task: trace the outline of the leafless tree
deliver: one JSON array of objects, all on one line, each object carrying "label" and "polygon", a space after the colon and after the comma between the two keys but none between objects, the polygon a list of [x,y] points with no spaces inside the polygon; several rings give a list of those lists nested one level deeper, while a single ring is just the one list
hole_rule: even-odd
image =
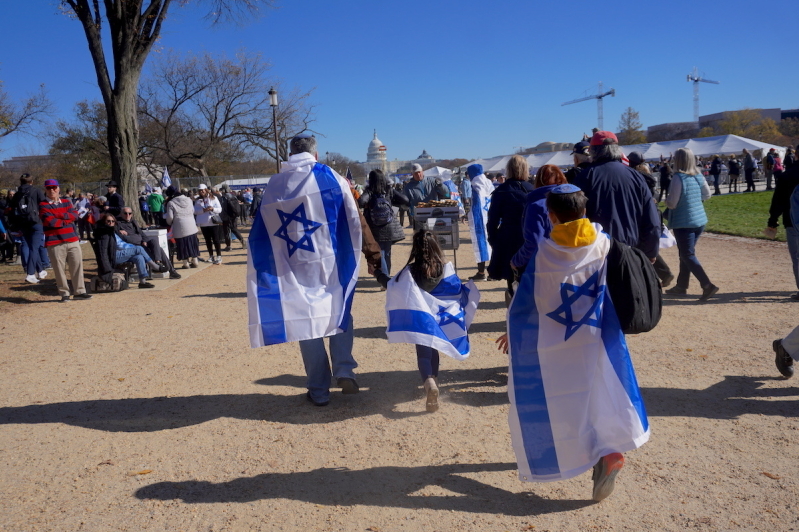
[{"label": "leafless tree", "polygon": [[[181,58],[174,54],[168,54],[156,64],[153,74],[142,85],[139,95],[139,110],[143,130],[142,141],[146,149],[155,156],[162,155],[172,164],[182,167],[197,175],[207,176],[210,160],[231,161],[246,159],[253,148],[264,149],[271,157],[275,155],[273,119],[268,92],[271,86],[280,86],[275,82],[271,82],[267,76],[270,65],[258,55],[239,52],[234,60],[209,54]],[[298,93],[282,99],[279,106],[278,121],[279,129],[292,135],[306,130],[312,119],[312,107],[306,103],[310,93]]]},{"label": "leafless tree", "polygon": [[11,97],[2,87],[2,82],[0,82],[0,139],[13,133],[29,133],[34,125],[43,121],[52,111],[52,105],[47,95],[43,84],[38,91],[19,103],[12,101]]},{"label": "leafless tree", "polygon": [[[112,178],[119,182],[122,194],[128,198],[135,198],[137,194],[137,178],[136,165],[139,145],[136,100],[139,81],[144,64],[159,35],[173,0],[70,0],[60,0],[60,5],[66,14],[73,17],[80,22],[84,31],[108,118],[108,143],[111,160]],[[256,15],[263,8],[272,7],[272,0],[204,0],[209,7],[209,19],[213,22],[228,20],[239,20]],[[103,34],[106,30],[110,36],[107,47],[113,56],[110,61],[106,57]],[[138,202],[129,201],[138,219]],[[177,0],[180,5],[188,4],[190,0]]]}]

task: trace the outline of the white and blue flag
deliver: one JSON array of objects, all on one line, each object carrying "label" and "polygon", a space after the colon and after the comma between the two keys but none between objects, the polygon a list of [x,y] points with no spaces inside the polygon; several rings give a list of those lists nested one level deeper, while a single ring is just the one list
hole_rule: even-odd
[{"label": "white and blue flag", "polygon": [[266,188],[248,240],[248,261],[247,284],[250,344],[254,347],[335,335],[351,327],[350,312],[360,264],[361,229],[358,211],[346,180],[327,166],[318,163],[311,154],[290,155],[289,162],[284,162],[280,173],[272,177]]},{"label": "white and blue flag", "polygon": [[163,172],[161,180],[161,184],[164,189],[168,188],[172,184],[171,179],[168,172],[168,169],[165,165]]},{"label": "white and blue flag", "polygon": [[475,259],[478,263],[489,261],[491,256],[491,248],[487,239],[487,220],[491,199],[494,188],[490,180],[483,174],[479,174],[471,179],[472,193],[472,199],[469,219],[468,219]]},{"label": "white and blue flag", "polygon": [[466,359],[471,353],[467,331],[474,317],[480,298],[479,292],[473,281],[463,284],[456,274],[451,263],[446,263],[441,281],[429,293],[421,289],[414,280],[409,267],[405,267],[401,272],[389,281],[386,294],[387,334],[389,343],[409,343],[427,346],[458,360]]},{"label": "white and blue flag", "polygon": [[450,193],[450,199],[457,201],[459,209],[459,215],[464,217],[465,211],[460,192],[458,188],[451,179],[447,179],[449,180],[442,182],[448,189]]},{"label": "white and blue flag", "polygon": [[148,195],[153,193],[153,189],[149,182],[145,181],[145,188],[144,192]]},{"label": "white and blue flag", "polygon": [[598,234],[594,243],[577,247],[562,246],[549,239],[542,242],[523,275],[508,312],[509,359],[508,392],[510,400],[509,425],[521,481],[547,482],[571,478],[592,468],[601,457],[615,452],[624,453],[640,446],[649,439],[649,424],[626,342],[606,287],[606,257],[611,243],[599,224],[593,224]]}]

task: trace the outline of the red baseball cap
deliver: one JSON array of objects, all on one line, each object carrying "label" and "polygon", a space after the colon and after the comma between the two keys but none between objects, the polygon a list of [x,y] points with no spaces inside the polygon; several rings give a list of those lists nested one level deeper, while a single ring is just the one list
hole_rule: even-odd
[{"label": "red baseball cap", "polygon": [[[613,132],[607,131],[597,131],[593,136],[590,141],[590,145],[594,146],[598,146],[613,143],[618,144],[618,140],[616,136]],[[608,138],[613,142],[605,142]]]},{"label": "red baseball cap", "polygon": [[59,182],[57,180],[53,179],[46,179],[44,183],[44,187],[57,187],[59,186]]}]

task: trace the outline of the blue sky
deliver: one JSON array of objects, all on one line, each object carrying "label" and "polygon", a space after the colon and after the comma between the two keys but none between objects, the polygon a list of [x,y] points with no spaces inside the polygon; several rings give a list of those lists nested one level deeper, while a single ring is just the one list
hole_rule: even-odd
[{"label": "blue sky", "polygon": [[[326,136],[320,139],[320,151],[335,151],[363,161],[374,128],[388,149],[388,158],[413,159],[425,149],[436,158],[479,158],[508,153],[546,141],[574,142],[596,125],[596,100],[561,107],[561,103],[594,93],[598,80],[618,91],[615,98],[605,98],[605,128],[615,130],[622,112],[629,106],[639,111],[644,126],[693,119],[692,85],[685,80],[694,65],[721,85],[701,85],[700,114],[751,107],[799,108],[795,1],[773,1],[760,4],[739,1],[607,2],[603,3],[570,2],[443,0],[366,1],[280,0],[280,7],[245,26],[209,27],[200,3],[182,9],[174,1],[159,43],[160,49],[233,54],[240,49],[259,52],[273,64],[271,72],[286,85],[313,91],[312,102],[317,105],[314,129]],[[58,13],[57,0],[28,0],[24,2],[1,2],[0,15],[5,22],[0,37],[0,79],[16,101],[44,82],[60,116],[69,117],[77,100],[100,98],[81,24]],[[43,152],[47,148],[37,139],[15,135],[0,140],[0,159]]]}]

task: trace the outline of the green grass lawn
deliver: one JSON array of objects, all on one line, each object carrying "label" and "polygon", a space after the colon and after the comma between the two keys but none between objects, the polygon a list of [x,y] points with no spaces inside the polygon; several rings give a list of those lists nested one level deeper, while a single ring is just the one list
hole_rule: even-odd
[{"label": "green grass lawn", "polygon": [[[705,231],[753,238],[768,239],[762,234],[769,216],[768,212],[771,204],[772,191],[764,192],[729,194],[713,196],[704,203],[708,219]],[[785,231],[780,218],[776,241],[786,241]],[[660,203],[662,210],[665,204]]]}]

